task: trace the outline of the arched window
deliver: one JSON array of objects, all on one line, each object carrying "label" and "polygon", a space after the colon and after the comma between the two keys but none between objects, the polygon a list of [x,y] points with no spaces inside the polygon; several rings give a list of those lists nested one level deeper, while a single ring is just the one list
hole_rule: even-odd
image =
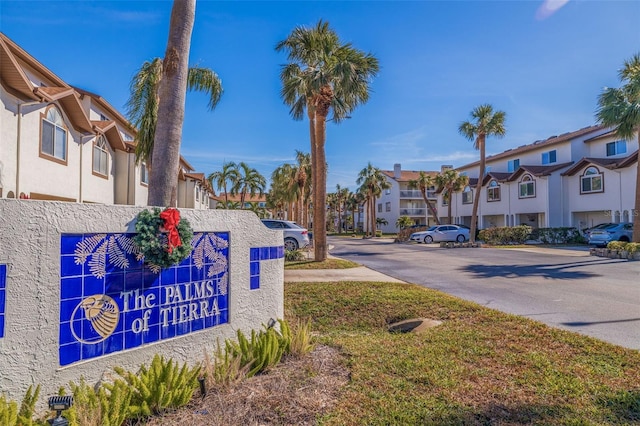
[{"label": "arched window", "polygon": [[66,164],[67,158],[67,130],[64,124],[64,121],[60,112],[54,105],[51,105],[42,117],[41,124],[41,136],[40,155],[45,158],[53,159]]},{"label": "arched window", "polygon": [[472,204],[473,202],[473,191],[470,186],[466,186],[463,191],[462,196],[462,200],[463,204]]},{"label": "arched window", "polygon": [[108,170],[108,162],[109,154],[107,140],[103,135],[99,135],[94,142],[93,155],[93,169],[94,173],[104,176],[107,176]]},{"label": "arched window", "polygon": [[496,201],[500,201],[500,186],[496,180],[492,179],[489,184],[487,190],[487,201],[490,202]]},{"label": "arched window", "polygon": [[603,180],[603,176],[597,168],[593,166],[586,168],[581,178],[580,194],[603,192],[604,190]]},{"label": "arched window", "polygon": [[535,181],[530,174],[525,174],[519,183],[519,198],[531,198],[536,196],[535,189]]}]

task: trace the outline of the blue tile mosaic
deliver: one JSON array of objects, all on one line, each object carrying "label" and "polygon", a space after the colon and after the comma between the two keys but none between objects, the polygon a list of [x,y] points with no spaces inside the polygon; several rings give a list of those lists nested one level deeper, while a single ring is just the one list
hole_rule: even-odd
[{"label": "blue tile mosaic", "polygon": [[284,258],[284,246],[268,246],[266,247],[258,247],[250,248],[250,274],[249,281],[251,290],[256,290],[260,288],[260,261],[271,260]]},{"label": "blue tile mosaic", "polygon": [[62,366],[190,333],[228,322],[229,264],[229,232],[224,232],[194,233],[192,254],[180,264],[155,273],[136,258],[131,238],[135,234],[65,234],[61,236],[59,361]]}]

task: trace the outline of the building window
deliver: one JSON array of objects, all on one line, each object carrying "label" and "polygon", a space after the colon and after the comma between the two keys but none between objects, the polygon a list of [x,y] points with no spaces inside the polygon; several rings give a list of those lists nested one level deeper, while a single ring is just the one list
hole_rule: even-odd
[{"label": "building window", "polygon": [[590,193],[603,192],[603,176],[596,167],[588,167],[585,171],[581,178],[581,194]]},{"label": "building window", "polygon": [[97,137],[94,143],[93,152],[93,172],[107,177],[108,169],[108,159],[109,155],[108,151],[106,138],[102,135]]},{"label": "building window", "polygon": [[515,171],[519,168],[519,159],[515,159],[513,160],[509,160],[507,166],[507,171],[511,173]]},{"label": "building window", "polygon": [[51,106],[42,117],[41,138],[41,145],[40,150],[42,155],[58,160],[66,164],[67,156],[67,133],[62,116],[59,111],[55,106]]},{"label": "building window", "polygon": [[381,213],[382,211],[382,205],[380,202],[378,205],[378,213]]},{"label": "building window", "polygon": [[490,202],[496,201],[500,201],[500,187],[496,180],[491,180],[487,189],[487,201]]},{"label": "building window", "polygon": [[141,163],[141,183],[146,185],[149,183],[148,178],[148,172],[147,167],[145,162]]},{"label": "building window", "polygon": [[606,146],[606,156],[613,156],[626,153],[627,151],[627,145],[625,140],[620,140],[615,142],[607,143]]},{"label": "building window", "polygon": [[448,191],[443,191],[442,194],[442,206],[448,206],[449,202],[449,196]]},{"label": "building window", "polygon": [[386,212],[391,212],[391,204],[390,202],[386,202],[385,204],[385,208]]},{"label": "building window", "polygon": [[543,165],[555,163],[556,161],[556,150],[546,152],[542,153],[542,163]]},{"label": "building window", "polygon": [[519,184],[519,198],[531,198],[536,196],[535,191],[535,181],[530,174],[526,174],[522,179]]},{"label": "building window", "polygon": [[471,186],[466,186],[462,194],[462,203],[465,204],[472,204],[473,202],[473,190],[469,187]]},{"label": "building window", "polygon": [[196,187],[195,194],[195,199],[198,203],[200,196],[200,189]]}]

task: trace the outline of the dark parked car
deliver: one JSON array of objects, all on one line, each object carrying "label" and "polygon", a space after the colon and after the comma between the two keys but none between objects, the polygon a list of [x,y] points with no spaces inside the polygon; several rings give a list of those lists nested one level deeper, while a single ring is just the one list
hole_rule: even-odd
[{"label": "dark parked car", "polygon": [[308,246],[310,243],[308,230],[291,221],[272,219],[262,219],[262,223],[267,227],[271,229],[283,231],[284,245],[285,250],[291,251]]}]

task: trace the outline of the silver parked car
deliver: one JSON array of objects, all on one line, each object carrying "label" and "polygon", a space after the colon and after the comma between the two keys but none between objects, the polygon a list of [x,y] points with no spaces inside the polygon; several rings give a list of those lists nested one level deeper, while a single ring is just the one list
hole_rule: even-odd
[{"label": "silver parked car", "polygon": [[285,250],[291,251],[306,247],[310,244],[308,230],[291,221],[272,219],[262,219],[262,223],[267,227],[271,229],[283,231],[284,245]]},{"label": "silver parked car", "polygon": [[418,232],[411,234],[410,239],[412,241],[423,242],[427,244],[434,242],[463,242],[469,240],[469,230],[468,228],[456,225],[437,225],[431,227],[425,231]]},{"label": "silver parked car", "polygon": [[609,224],[609,225],[598,229],[594,229],[590,232],[588,241],[589,245],[605,246],[612,241],[619,241],[630,242],[632,238],[633,224],[629,222],[621,222],[623,223]]}]

